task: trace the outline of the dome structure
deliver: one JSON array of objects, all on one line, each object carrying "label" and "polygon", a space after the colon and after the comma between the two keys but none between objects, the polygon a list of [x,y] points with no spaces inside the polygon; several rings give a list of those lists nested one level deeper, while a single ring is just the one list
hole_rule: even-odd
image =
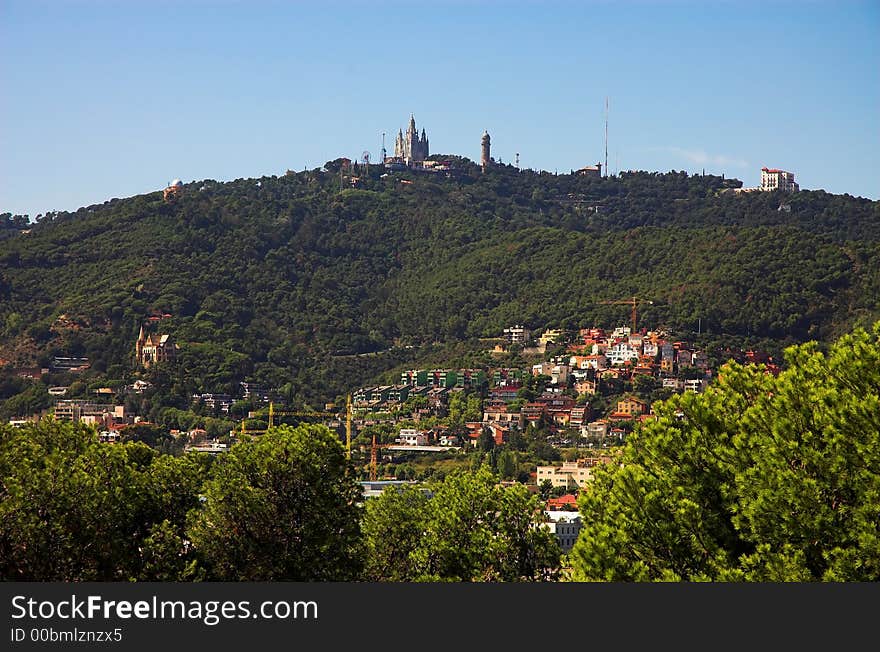
[{"label": "dome structure", "polygon": [[173,187],[180,187],[183,185],[181,180],[179,179],[175,179],[171,182],[170,186]]}]

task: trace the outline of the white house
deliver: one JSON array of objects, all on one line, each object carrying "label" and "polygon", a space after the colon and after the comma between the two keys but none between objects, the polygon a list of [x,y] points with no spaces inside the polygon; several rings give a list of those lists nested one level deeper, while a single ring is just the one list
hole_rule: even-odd
[{"label": "white house", "polygon": [[634,346],[627,341],[623,341],[615,344],[608,348],[605,355],[612,365],[620,365],[624,364],[628,361],[637,361],[639,358],[639,348]]},{"label": "white house", "polygon": [[414,446],[425,446],[428,442],[427,434],[414,428],[404,428],[399,431],[399,434],[397,440],[401,445]]},{"label": "white house", "polygon": [[598,420],[581,426],[581,436],[586,437],[590,437],[600,439],[606,437],[608,432],[608,423],[602,420]]},{"label": "white house", "polygon": [[577,512],[554,511],[544,510],[550,522],[542,524],[555,536],[564,554],[570,552],[576,541],[582,526],[582,520],[581,515]]}]

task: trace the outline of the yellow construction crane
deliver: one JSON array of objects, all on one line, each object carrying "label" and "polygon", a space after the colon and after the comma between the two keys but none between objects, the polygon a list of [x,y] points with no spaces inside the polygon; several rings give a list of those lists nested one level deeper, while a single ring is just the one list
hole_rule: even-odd
[{"label": "yellow construction crane", "polygon": [[650,300],[641,299],[635,296],[630,299],[608,300],[599,301],[600,304],[622,304],[631,305],[631,330],[634,335],[637,331],[637,304],[641,303],[644,304],[653,304],[654,302]]},{"label": "yellow construction crane", "polygon": [[[331,412],[309,411],[298,410],[290,411],[276,411],[274,408],[274,403],[270,401],[268,409],[268,428],[274,427],[275,416],[313,417],[330,418],[338,418],[340,414]],[[351,395],[348,394],[346,404],[346,452],[347,460],[351,458],[352,411]],[[266,430],[245,430],[243,419],[241,433],[262,433]],[[249,418],[257,417],[261,412],[250,412]]]}]

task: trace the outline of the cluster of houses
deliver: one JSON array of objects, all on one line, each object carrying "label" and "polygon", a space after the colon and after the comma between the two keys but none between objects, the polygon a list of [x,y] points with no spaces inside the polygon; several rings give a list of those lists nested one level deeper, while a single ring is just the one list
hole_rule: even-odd
[{"label": "cluster of houses", "polygon": [[[485,369],[427,369],[402,371],[399,384],[361,388],[353,394],[354,405],[364,414],[395,413],[409,398],[422,396],[427,404],[411,414],[400,414],[395,418],[419,421],[424,415],[445,416],[444,409],[452,392],[473,391],[483,398],[481,420],[466,423],[466,433],[460,433],[465,442],[476,446],[487,431],[498,446],[509,442],[513,432],[525,430],[529,426],[546,427],[559,445],[570,445],[572,441],[606,445],[622,441],[635,422],[643,422],[653,417],[650,402],[633,394],[619,394],[624,383],[637,383],[640,376],[651,378],[654,389],[699,393],[705,390],[713,376],[708,353],[684,341],[671,338],[664,331],[633,332],[625,326],[608,331],[601,328],[584,328],[575,335],[558,329],[549,329],[536,338],[521,324],[504,329],[504,339],[508,344],[537,345],[536,350],[552,343],[565,346],[564,353],[524,369],[503,367]],[[769,373],[778,373],[779,369],[768,355],[755,351],[725,351],[723,355],[741,361],[765,364]],[[595,394],[613,397],[610,408],[601,414],[596,413],[582,397]],[[526,401],[522,389],[528,385],[529,376],[540,378],[542,393]],[[434,431],[423,431],[429,445],[458,445],[452,442],[453,434],[445,435],[444,444]]]}]

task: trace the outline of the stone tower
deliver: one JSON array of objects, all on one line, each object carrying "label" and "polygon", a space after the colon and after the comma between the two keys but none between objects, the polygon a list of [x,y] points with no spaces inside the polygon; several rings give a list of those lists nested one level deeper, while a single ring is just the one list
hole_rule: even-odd
[{"label": "stone tower", "polygon": [[484,131],[481,141],[481,163],[482,171],[485,172],[491,161],[490,152],[490,137],[487,131]]},{"label": "stone tower", "polygon": [[416,127],[413,114],[411,117],[408,128],[405,134],[400,129],[395,142],[395,157],[402,159],[409,165],[415,162],[420,162],[425,160],[429,155],[429,145],[425,130],[423,128],[420,137]]}]

